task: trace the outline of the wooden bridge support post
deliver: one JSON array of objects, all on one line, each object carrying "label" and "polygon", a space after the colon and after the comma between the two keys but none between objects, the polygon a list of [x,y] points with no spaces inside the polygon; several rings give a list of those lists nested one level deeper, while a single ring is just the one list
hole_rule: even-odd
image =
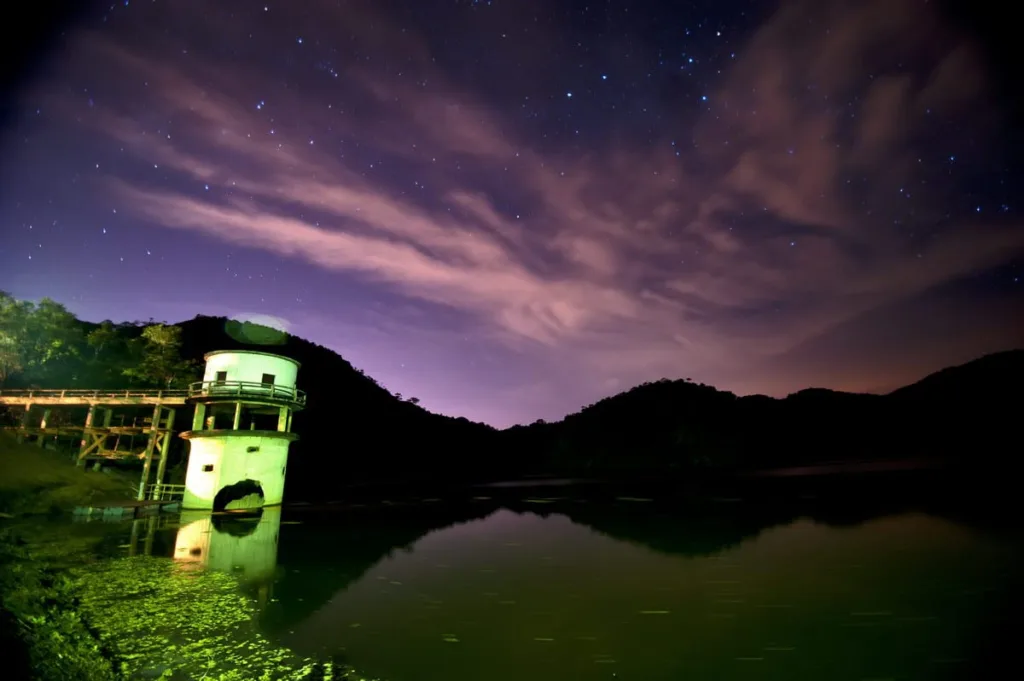
[{"label": "wooden bridge support post", "polygon": [[102,427],[106,429],[110,428],[113,414],[113,408],[105,408],[104,411]]},{"label": "wooden bridge support post", "polygon": [[98,407],[95,405],[90,405],[86,418],[78,455],[76,458],[76,465],[83,468],[85,464],[85,459],[82,455],[88,447],[90,443],[89,435],[94,423]]},{"label": "wooden bridge support post", "polygon": [[45,407],[40,425],[40,432],[37,440],[37,444],[40,448],[44,447],[46,439],[45,430],[47,426],[47,422],[50,418],[51,414],[51,409]]},{"label": "wooden bridge support post", "polygon": [[160,420],[162,411],[162,405],[157,404],[154,408],[145,454],[144,464],[141,475],[141,479],[137,497],[138,502],[144,500],[155,448],[159,433]]},{"label": "wooden bridge support post", "polygon": [[24,442],[25,436],[25,429],[29,428],[32,405],[31,403],[27,403],[25,407],[25,411],[21,419],[21,430],[18,431],[17,440],[20,443]]},{"label": "wooden bridge support post", "polygon": [[161,498],[162,487],[165,475],[167,461],[172,437],[172,433],[175,417],[175,410],[169,407],[165,427],[166,427],[160,448],[160,457],[158,464],[154,489],[153,498],[157,499]]}]

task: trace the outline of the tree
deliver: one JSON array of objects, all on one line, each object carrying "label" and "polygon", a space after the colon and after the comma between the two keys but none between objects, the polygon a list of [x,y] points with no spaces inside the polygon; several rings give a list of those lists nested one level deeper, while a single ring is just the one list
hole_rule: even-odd
[{"label": "tree", "polygon": [[136,346],[140,351],[142,359],[134,366],[126,369],[122,372],[130,378],[160,385],[165,388],[184,384],[197,377],[199,363],[182,359],[180,355],[181,341],[181,331],[179,327],[162,324],[153,324],[144,329],[141,336],[136,342]]},{"label": "tree", "polygon": [[22,360],[19,350],[13,338],[9,338],[7,335],[0,332],[0,385],[3,385],[10,376],[21,371],[23,367]]},{"label": "tree", "polygon": [[46,297],[37,304],[26,301],[19,301],[0,291],[0,380],[6,380],[16,374],[24,374],[23,380],[31,382],[68,384],[74,380],[82,342],[82,332],[81,323],[66,307]]},{"label": "tree", "polygon": [[23,342],[30,304],[15,299],[5,292],[0,291],[0,384],[2,384],[11,376],[22,371],[24,366]]},{"label": "tree", "polygon": [[406,401],[415,405],[419,405],[420,399],[417,397],[409,397]]},{"label": "tree", "polygon": [[104,320],[100,325],[88,334],[86,338],[87,344],[94,349],[94,359],[98,359],[105,348],[117,340],[118,336],[117,331],[113,323],[109,320]]}]

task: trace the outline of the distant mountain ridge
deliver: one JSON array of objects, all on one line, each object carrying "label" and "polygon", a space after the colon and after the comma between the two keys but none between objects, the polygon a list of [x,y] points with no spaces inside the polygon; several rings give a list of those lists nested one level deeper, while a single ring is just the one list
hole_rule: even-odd
[{"label": "distant mountain ridge", "polygon": [[[997,387],[1004,391],[1018,390],[1020,385],[1019,381],[1024,375],[1024,349],[1018,349],[989,354],[963,364],[945,368],[932,373],[916,382],[889,392],[888,396],[904,398],[922,398],[927,394],[934,396],[953,390],[974,390],[980,392],[990,392]],[[1010,383],[1017,379],[1016,386]]]},{"label": "distant mountain ridge", "polygon": [[[333,350],[266,326],[218,317],[199,316],[173,325],[178,355],[199,365],[205,352],[222,349],[251,349],[282,354],[302,362],[298,386],[308,393],[308,405],[293,421],[300,440],[294,446],[288,476],[289,498],[338,498],[340,488],[380,482],[438,487],[538,475],[610,478],[687,478],[835,462],[916,459],[951,461],[1003,471],[1018,463],[1021,446],[1018,422],[1024,405],[1019,386],[1024,378],[1024,349],[1000,352],[942,370],[885,395],[857,394],[810,387],[779,399],[761,395],[741,396],[687,380],[658,380],[597,401],[553,423],[540,421],[499,431],[487,425],[426,411],[414,400],[394,395]],[[140,343],[155,322],[84,323],[56,302],[25,303],[0,293],[0,339],[10,351],[0,359],[0,382],[10,388],[118,388],[144,380],[156,385],[154,376],[139,378],[137,369],[145,350]],[[0,412],[0,420],[13,425],[18,415]],[[186,443],[176,439],[175,453],[183,453]]]},{"label": "distant mountain ridge", "polygon": [[641,385],[594,403],[556,423],[514,427],[504,432],[521,447],[535,450],[541,440],[549,466],[561,474],[654,474],[710,469],[765,468],[837,460],[916,457],[962,460],[1004,459],[1008,445],[1021,439],[1013,425],[1024,405],[1019,387],[1024,379],[1024,349],[997,353],[934,373],[918,382],[885,395],[849,393],[818,388],[804,389],[780,399],[761,395],[741,396],[685,380],[663,380]]},{"label": "distant mountain ridge", "polygon": [[781,399],[761,395],[741,396],[687,380],[664,380],[646,383],[591,404],[557,422],[515,426],[501,431],[486,425],[432,413],[393,395],[334,351],[294,336],[280,334],[279,344],[269,346],[246,342],[244,338],[273,338],[272,330],[202,315],[181,324],[184,356],[197,359],[212,349],[257,349],[284,354],[303,363],[298,383],[309,395],[309,408],[295,417],[295,428],[301,434],[288,484],[321,497],[334,486],[373,481],[431,483],[494,479],[531,474],[609,476],[689,475],[695,472],[778,467],[826,461],[906,457],[955,458],[999,454],[1015,414],[1019,417],[1022,401],[1017,387],[1024,378],[1024,349],[1001,352],[944,370],[885,395],[847,393],[820,388],[804,389]]}]

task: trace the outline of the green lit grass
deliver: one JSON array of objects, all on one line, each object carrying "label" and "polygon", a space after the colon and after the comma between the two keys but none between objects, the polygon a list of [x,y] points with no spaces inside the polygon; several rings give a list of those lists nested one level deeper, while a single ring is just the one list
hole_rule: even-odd
[{"label": "green lit grass", "polygon": [[76,506],[133,498],[132,485],[138,478],[120,472],[98,473],[75,467],[69,455],[40,448],[32,444],[19,443],[7,433],[0,433],[0,495],[0,512],[10,514],[39,514],[63,511],[69,512]]}]

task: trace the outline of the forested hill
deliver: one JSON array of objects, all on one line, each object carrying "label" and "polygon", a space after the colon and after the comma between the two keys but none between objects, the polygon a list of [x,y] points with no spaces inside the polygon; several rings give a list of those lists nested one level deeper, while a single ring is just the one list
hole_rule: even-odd
[{"label": "forested hill", "polygon": [[1024,349],[992,354],[963,365],[946,369],[887,395],[855,394],[823,389],[805,389],[781,399],[758,395],[742,397],[682,379],[650,382],[592,404],[558,422],[518,426],[503,432],[505,445],[530,454],[535,466],[563,475],[628,476],[688,475],[701,470],[751,470],[808,464],[881,459],[932,459],[1005,469],[1019,466],[1020,436],[1018,422],[1024,407]]},{"label": "forested hill", "polygon": [[[203,354],[216,349],[251,349],[282,354],[302,362],[297,384],[308,393],[308,407],[295,416],[294,428],[300,435],[289,468],[289,488],[306,497],[329,496],[339,485],[375,481],[450,481],[498,477],[515,474],[514,462],[497,457],[496,432],[491,426],[428,412],[417,404],[415,398],[403,399],[391,394],[332,350],[270,328],[220,318],[200,316],[173,326],[155,322],[90,323],[78,319],[61,304],[45,299],[37,303],[17,300],[0,292],[0,388],[77,388],[182,387],[201,378]],[[177,441],[179,452],[185,444]]]},{"label": "forested hill", "polygon": [[372,481],[450,483],[537,474],[606,477],[690,477],[703,471],[734,471],[851,460],[907,458],[951,459],[999,470],[1018,463],[1020,436],[1016,424],[1024,407],[1020,386],[1024,378],[1024,349],[1000,353],[944,370],[888,395],[853,394],[821,389],[802,390],[781,400],[760,395],[742,397],[686,380],[659,380],[599,401],[555,423],[538,422],[501,431],[468,420],[429,413],[415,402],[392,394],[332,350],[270,328],[203,315],[179,324],[82,322],[53,300],[27,304],[0,293],[0,387],[84,388],[181,386],[200,378],[204,353],[219,349],[252,349],[282,354],[302,362],[298,386],[308,392],[308,408],[296,416],[293,427],[301,435],[289,468],[289,489],[300,497],[330,496],[338,486]]},{"label": "forested hill", "polygon": [[388,480],[452,481],[512,474],[506,463],[482,452],[494,452],[498,432],[489,426],[433,413],[421,408],[414,397],[401,400],[332,350],[297,337],[256,325],[219,318],[200,316],[177,325],[181,330],[181,356],[199,361],[206,352],[217,349],[249,349],[280,354],[301,362],[297,385],[308,394],[307,408],[295,415],[294,428],[301,436],[289,469],[289,485],[318,491],[355,481]]}]

